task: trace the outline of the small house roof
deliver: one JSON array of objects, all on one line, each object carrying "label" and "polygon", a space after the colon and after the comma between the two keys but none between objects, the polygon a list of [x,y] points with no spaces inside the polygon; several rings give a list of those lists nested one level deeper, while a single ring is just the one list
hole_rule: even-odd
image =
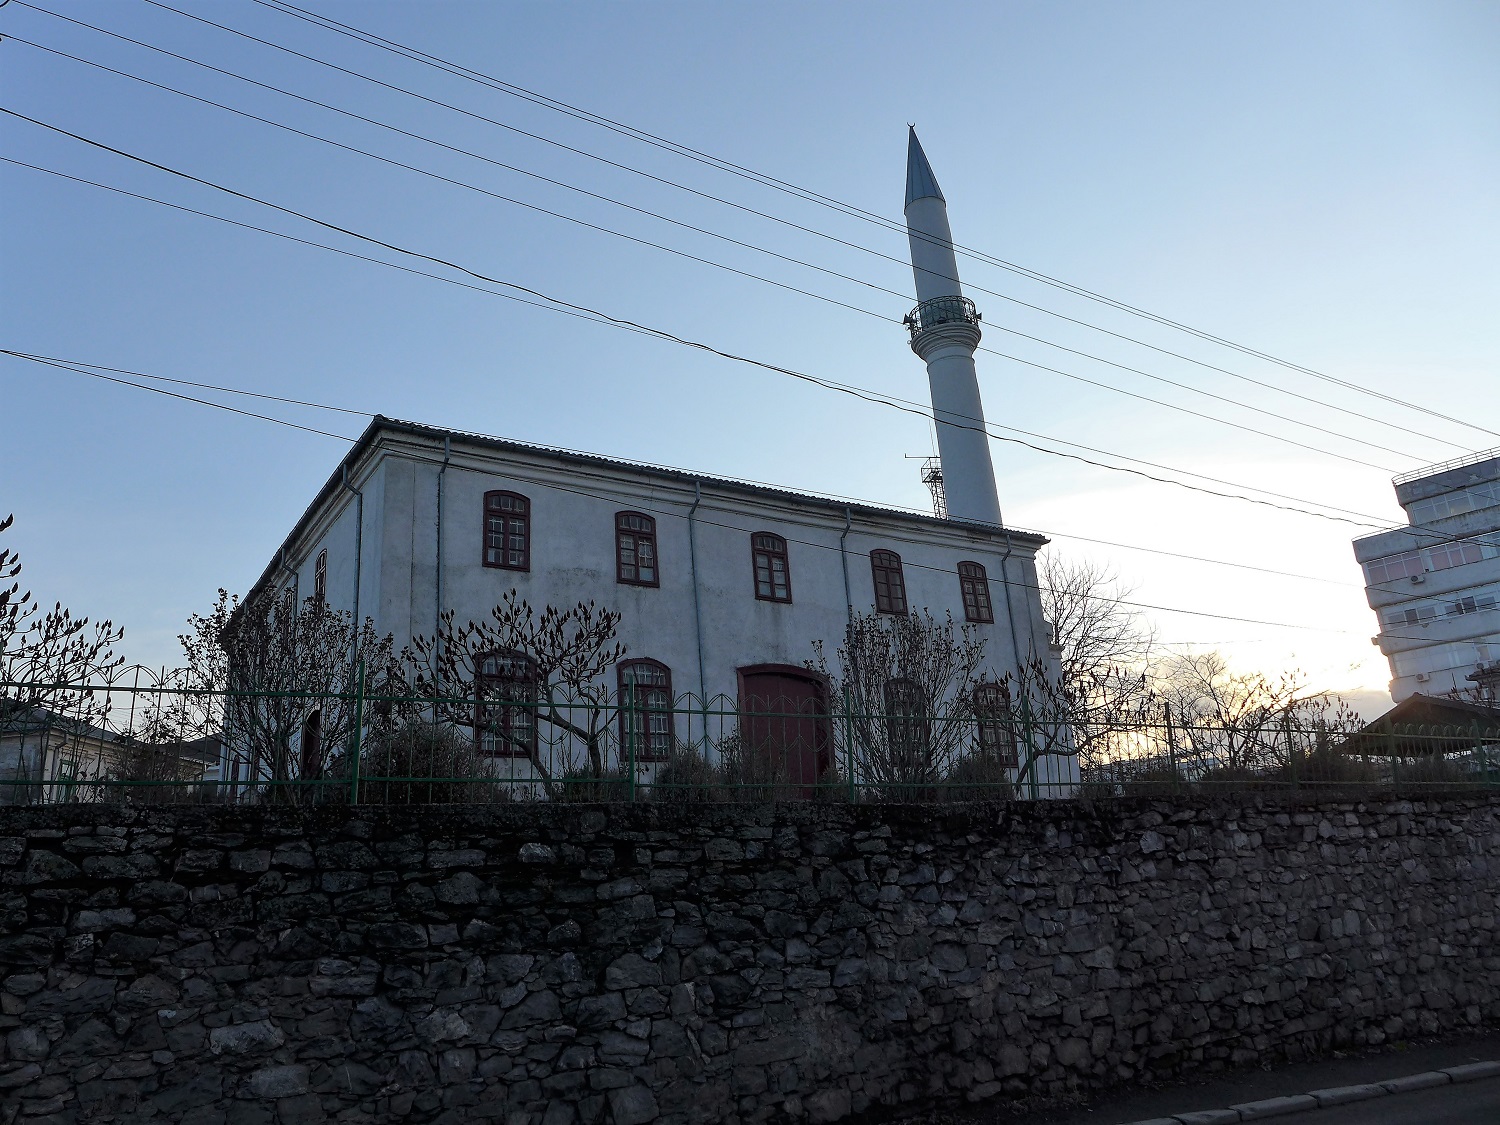
[{"label": "small house roof", "polygon": [[1340,749],[1349,754],[1383,756],[1395,753],[1402,756],[1444,753],[1473,748],[1477,743],[1500,743],[1500,705],[1462,698],[1429,696],[1418,693],[1408,697],[1352,735]]}]

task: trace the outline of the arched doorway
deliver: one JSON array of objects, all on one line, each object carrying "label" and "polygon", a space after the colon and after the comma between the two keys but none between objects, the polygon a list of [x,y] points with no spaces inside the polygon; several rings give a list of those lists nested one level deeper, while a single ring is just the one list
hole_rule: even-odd
[{"label": "arched doorway", "polygon": [[763,769],[766,780],[779,783],[772,793],[808,798],[813,795],[812,785],[829,773],[832,765],[832,730],[829,715],[827,682],[809,669],[780,664],[762,664],[738,669],[739,700],[743,749],[750,761]]}]

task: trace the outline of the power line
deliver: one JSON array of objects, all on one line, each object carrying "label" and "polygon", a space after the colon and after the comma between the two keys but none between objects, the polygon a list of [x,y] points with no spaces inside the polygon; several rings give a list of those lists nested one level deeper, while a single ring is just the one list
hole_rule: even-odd
[{"label": "power line", "polygon": [[[260,5],[402,56],[604,128],[698,162],[894,231],[903,231],[905,226],[859,207],[686,146],[480,72],[293,5],[286,0],[254,0]],[[970,257],[1027,278],[1273,364],[1452,423],[1495,436],[1500,432],[1312,369],[1221,337],[957,243],[953,249]],[[157,0],[146,0],[153,5],[197,19]],[[234,34],[246,35],[232,28],[221,28]]]},{"label": "power line", "polygon": [[[828,239],[837,243],[904,266],[908,264],[903,260],[857,243],[850,242],[824,232],[789,221],[768,213],[757,210],[710,193],[703,192],[676,181],[656,176],[641,169],[613,161],[594,153],[565,144],[556,140],[462,108],[441,100],[428,97],[407,88],[392,84],[355,70],[350,69],[317,57],[303,53],[287,46],[217,22],[195,14],[177,9],[156,0],[146,0],[155,6],[184,17],[250,41],[255,42],[341,73],[367,81],[392,91],[405,94],[430,104],[444,108],[529,138],[600,162],[612,167],[638,175],[648,179],[736,209],[819,237]],[[1196,359],[1102,327],[1076,318],[1069,317],[1065,315],[1038,305],[1032,304],[1006,294],[991,290],[975,284],[971,281],[967,287],[976,291],[986,293],[1020,306],[1093,330],[1118,339],[1130,342],[1168,356],[1218,372],[1228,375],[1232,377],[1276,392],[1285,394],[1343,413],[1431,440],[1455,449],[1464,449],[1468,448],[1449,440],[1420,432],[1407,427],[1355,411],[1330,403],[1269,383],[1211,364]],[[498,84],[492,88],[502,88],[505,92],[514,94],[555,109],[559,106],[566,106],[566,103],[553,103],[554,99],[547,99],[541,95],[534,95],[520,87],[514,87],[500,80],[481,75],[477,72],[472,72],[453,64],[448,64],[431,56],[423,56],[418,61],[428,62],[432,65],[436,65],[443,69],[454,67],[448,72],[455,73],[485,85]],[[208,67],[210,69],[219,70],[193,59],[123,36],[65,16],[22,0],[15,0],[22,6],[47,14],[74,24],[88,28],[180,59],[187,62]],[[1355,384],[1346,383],[1304,368],[1296,368],[1307,373],[1312,374],[1355,390],[1362,391],[1401,405],[1407,405],[1444,420],[1500,436],[1500,432],[1487,430],[1472,423],[1440,414],[1422,407],[1418,407],[1376,392],[1370,391]],[[855,217],[861,217],[873,221],[891,230],[904,231],[904,227],[849,205],[842,204],[811,192],[806,198],[832,205],[842,207],[846,206],[851,207]],[[1113,302],[1109,299],[1100,297],[1085,290],[1077,290],[1066,283],[1059,282],[1054,279],[1046,279],[1045,275],[1033,274],[1022,267],[1017,267],[1007,263],[1000,263],[1006,268],[1040,279],[1046,280],[1048,284],[1052,284],[1070,291],[1075,291],[1082,295],[1087,295],[1094,299],[1101,300],[1129,311],[1130,307]],[[609,122],[608,118],[600,118],[585,111],[574,111],[575,107],[568,107],[558,112],[567,112],[572,116],[578,116],[584,120],[592,120],[596,123]],[[795,194],[806,189],[797,189],[792,185],[788,185],[769,177],[768,186],[775,185],[780,185],[783,190],[791,189]],[[637,132],[616,122],[610,122],[608,126],[618,132],[623,130],[625,135],[632,135]],[[396,45],[390,45],[388,41],[381,41],[380,45],[399,54],[409,49]],[[779,257],[786,257],[763,248],[744,243],[738,243],[753,249]],[[963,251],[971,257],[978,253],[955,244],[955,249]],[[1074,377],[1070,373],[1057,371],[1051,368],[1041,368],[1070,378]],[[710,231],[703,231],[699,228],[691,228],[713,237],[725,237]],[[1174,383],[1196,393],[1209,394],[1196,388]],[[823,268],[801,261],[797,263],[817,270]],[[574,190],[584,190],[556,181],[549,181]],[[740,167],[727,162],[722,162],[726,170]],[[650,212],[645,212],[669,222],[676,222],[664,216],[660,216]],[[1033,338],[1049,346],[1058,346],[1049,341],[1038,338]],[[855,278],[846,278],[858,284],[870,284]],[[657,147],[671,147],[672,142],[661,142]],[[244,78],[229,71],[218,71],[234,77]],[[510,169],[528,175],[533,175],[523,169],[512,168]],[[1137,372],[1149,378],[1160,378],[1144,372]],[[628,207],[632,206],[618,201],[610,200],[618,205]],[[1005,356],[1022,363],[1029,363],[1016,357]],[[635,139],[649,138],[651,134],[642,134]],[[345,112],[334,107],[324,106],[336,112]],[[1237,404],[1253,410],[1259,409],[1245,404]],[[1288,419],[1296,424],[1309,425],[1293,419]],[[302,97],[285,91],[280,91],[294,97]],[[301,99],[320,105],[324,104],[308,99]],[[297,18],[307,18],[308,13],[303,13]],[[652,138],[651,143],[657,143],[661,138]],[[1112,390],[1107,384],[1096,384]],[[741,174],[747,170],[741,169],[735,174]],[[699,154],[691,158],[697,159],[704,154]],[[479,159],[488,159],[469,153]],[[1141,313],[1138,315],[1151,316],[1152,314]],[[985,260],[986,256],[980,255],[980,260]],[[1123,368],[1126,370],[1137,371],[1133,368]],[[847,275],[836,274],[836,276],[847,277]],[[1107,359],[1099,362],[1111,363]],[[919,233],[916,237],[926,237]],[[422,52],[415,52],[416,55],[422,55]],[[632,207],[633,211],[642,209]],[[693,151],[684,149],[684,153]],[[250,79],[242,79],[246,81],[255,81]],[[1174,322],[1160,321],[1169,324]],[[1356,441],[1361,439],[1347,438]],[[379,122],[371,122],[379,126]],[[287,9],[294,6],[286,5]],[[295,11],[301,13],[301,8]],[[874,288],[882,288],[877,286],[870,286]],[[1113,364],[1118,367],[1123,365]],[[755,172],[755,176],[761,175]],[[266,87],[272,89],[276,87]],[[538,177],[544,179],[548,177]],[[1315,426],[1311,428],[1321,428]],[[1422,458],[1412,458],[1418,460]]]},{"label": "power line", "polygon": [[[310,427],[272,416],[249,412],[207,399],[179,393],[104,374],[65,362],[37,357],[0,348],[0,353],[122,385],[276,424],[353,444],[360,439]],[[1251,624],[1305,631],[1353,635],[1350,631],[1303,624],[1271,621],[1185,609],[1093,594],[1097,600],[1130,607],[1239,623]],[[600,493],[547,482],[528,480],[531,484],[592,499],[610,499]],[[696,522],[750,535],[753,529],[695,516]],[[957,574],[957,570],[903,559],[903,566],[945,574]],[[787,542],[836,552],[840,547],[814,541],[787,537]],[[637,505],[643,512],[686,519],[685,514],[676,510]],[[1041,593],[1041,585],[1011,580],[1007,575],[1003,584]],[[455,469],[499,476],[503,475],[451,464]],[[871,553],[848,549],[848,555],[867,559]],[[405,459],[427,461],[431,460],[401,453]]]},{"label": "power line", "polygon": [[[417,251],[412,251],[214,183],[89,139],[0,106],[0,112],[131,160],[312,223],[318,226],[423,260],[454,269],[469,276],[553,303],[557,309],[654,337],[830,389],[933,421],[933,415],[925,407],[901,405],[907,400],[732,353],[701,342],[677,336],[665,330],[644,325],[552,297],[514,282],[490,277],[449,261]],[[1206,475],[1095,449],[1081,444],[996,424],[973,425],[978,419],[965,418],[967,422],[945,420],[943,424],[984,433],[991,439],[1019,445],[1056,456],[1202,493],[1354,525],[1376,528],[1385,526],[1379,517],[1338,507],[1327,503],[1288,496],[1257,487],[1222,481]],[[1355,519],[1297,508],[1235,493],[1223,493],[1119,465],[1109,465],[1078,455],[1034,445],[1028,441],[992,433],[990,427],[1028,436],[1192,477],[1315,506],[1361,518]],[[192,208],[185,207],[9,158],[0,157],[3,161],[203,216],[301,243],[424,276],[437,276],[334,247],[233,220]],[[513,295],[464,284],[466,288],[508,298]],[[536,306],[536,301],[521,301]]]},{"label": "power line", "polygon": [[[267,394],[244,389],[175,378],[85,361],[0,348],[0,354],[37,363],[65,367],[71,370],[88,369],[236,395],[246,396],[368,418],[373,418],[377,412]],[[1358,589],[1360,584],[1226,560],[1211,558],[1049,530],[1036,533],[1052,538],[1061,538],[1177,559],[1249,571],[1273,576]],[[824,493],[825,498],[871,507],[892,506],[861,498]],[[729,478],[743,483],[795,492],[786,486],[747,478]],[[710,476],[679,466],[649,466],[694,475]],[[899,508],[919,515],[914,508]],[[563,452],[584,452],[564,449]]]},{"label": "power line", "polygon": [[[501,201],[833,305],[892,324],[894,319],[878,312],[682,250],[590,222],[301,129],[104,64],[12,35],[11,40],[214,108]],[[721,234],[489,158],[232,72],[70,19],[93,30],[324,109],[600,200],[650,217],[907,300],[906,294]],[[1249,411],[1361,445],[1422,462],[1422,457],[1241,401],[997,324],[998,330]],[[1384,472],[1394,469],[1141,394],[1068,371],[1035,362],[983,345],[979,350],[1029,367],[1272,440]]]}]

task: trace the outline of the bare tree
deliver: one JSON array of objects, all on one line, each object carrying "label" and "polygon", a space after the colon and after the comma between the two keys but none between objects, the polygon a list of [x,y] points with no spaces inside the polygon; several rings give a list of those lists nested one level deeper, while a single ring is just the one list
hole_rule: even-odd
[{"label": "bare tree", "polygon": [[[972,625],[955,626],[950,615],[940,621],[925,611],[906,615],[855,613],[848,623],[844,643],[837,651],[838,674],[831,674],[820,643],[811,666],[826,676],[849,708],[847,737],[853,737],[854,751],[876,783],[907,789],[906,796],[926,796],[926,789],[939,781],[973,729],[973,686],[984,655],[985,641]],[[842,724],[837,724],[838,737],[846,737]]]},{"label": "bare tree", "polygon": [[1108,719],[1122,708],[1128,711],[1149,688],[1146,672],[1155,656],[1155,632],[1140,613],[1122,603],[1134,590],[1121,585],[1116,573],[1094,562],[1068,560],[1050,553],[1044,557],[1039,576],[1044,614],[1052,628],[1051,640],[1060,662],[1060,686],[1072,704],[1075,716],[1081,723]]},{"label": "bare tree", "polygon": [[541,722],[584,746],[589,777],[604,778],[607,766],[605,746],[609,730],[610,692],[602,677],[627,651],[615,639],[621,614],[587,601],[563,611],[548,605],[539,614],[512,589],[484,620],[457,625],[452,610],[443,613],[435,637],[417,636],[401,656],[413,695],[430,701],[440,719],[504,743],[510,753],[524,755],[551,794],[556,763],[545,760],[536,728]]},{"label": "bare tree", "polygon": [[380,697],[393,683],[400,687],[390,636],[377,635],[371,618],[356,626],[351,614],[308,598],[299,607],[291,590],[243,602],[220,589],[217,602],[206,615],[194,614],[180,639],[187,663],[168,677],[172,691],[163,693],[147,724],[147,741],[164,742],[192,736],[222,735],[232,757],[248,767],[247,782],[271,782],[273,799],[290,799],[299,789],[274,783],[325,780],[347,748],[362,717],[365,729],[393,719],[389,708],[367,707],[361,717],[357,696],[359,667],[364,666],[366,696]]},{"label": "bare tree", "polygon": [[1176,753],[1196,775],[1233,777],[1268,776],[1289,770],[1294,756],[1329,753],[1333,742],[1363,725],[1356,714],[1333,693],[1311,690],[1302,672],[1293,669],[1274,674],[1233,671],[1219,652],[1209,652],[1179,656],[1169,667],[1159,689],[1180,720],[1176,733],[1182,744]]},{"label": "bare tree", "polygon": [[[0,549],[0,735],[17,736],[15,762],[0,762],[0,770],[15,780],[39,781],[29,775],[43,764],[40,743],[74,745],[107,716],[110,704],[109,695],[97,690],[124,662],[112,649],[123,637],[123,631],[108,620],[91,624],[87,617],[77,617],[59,603],[47,611],[16,580],[23,570],[18,553],[8,548]],[[0,521],[0,533],[9,529],[14,523],[13,514]],[[34,749],[33,761],[28,761],[28,741]],[[21,798],[31,800],[35,794],[29,789]]]}]

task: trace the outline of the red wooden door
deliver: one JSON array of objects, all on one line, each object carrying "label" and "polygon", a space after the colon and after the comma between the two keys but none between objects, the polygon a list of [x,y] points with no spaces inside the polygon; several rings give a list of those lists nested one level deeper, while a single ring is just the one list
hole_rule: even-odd
[{"label": "red wooden door", "polygon": [[810,798],[813,794],[812,785],[830,771],[832,743],[826,685],[817,676],[792,666],[764,665],[740,669],[741,740],[755,777],[777,783],[770,791],[771,795]]}]

